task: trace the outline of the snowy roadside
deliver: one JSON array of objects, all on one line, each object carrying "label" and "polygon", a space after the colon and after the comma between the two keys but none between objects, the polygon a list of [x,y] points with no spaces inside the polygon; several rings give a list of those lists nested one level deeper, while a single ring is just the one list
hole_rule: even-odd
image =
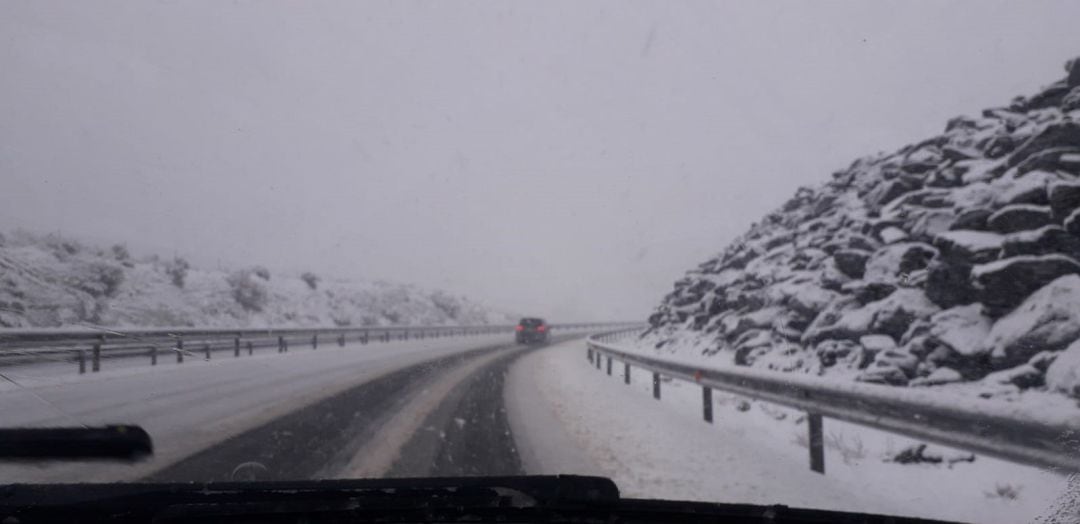
[{"label": "snowy roadside", "polygon": [[77,364],[73,362],[44,362],[0,367],[0,371],[7,380],[0,381],[0,393],[25,387],[37,387],[76,383],[85,383],[150,373],[168,373],[194,368],[254,365],[280,365],[292,368],[329,359],[341,363],[349,363],[387,356],[400,356],[510,341],[510,337],[504,333],[466,337],[455,337],[435,339],[396,340],[363,344],[351,342],[342,347],[330,344],[314,351],[310,346],[291,347],[287,353],[278,353],[276,348],[268,347],[257,348],[250,357],[245,349],[238,358],[228,351],[215,351],[209,361],[199,349],[185,351],[184,363],[177,363],[174,351],[161,351],[157,365],[150,365],[150,357],[104,359],[101,372],[79,374]]},{"label": "snowy roadside", "polygon": [[[906,515],[959,521],[1012,523],[1032,521],[1046,512],[1065,491],[1066,479],[1061,475],[979,456],[972,462],[945,463],[971,454],[938,447],[927,450],[942,454],[943,463],[903,465],[884,461],[916,441],[829,419],[825,421],[827,475],[811,473],[805,443],[806,428],[799,412],[714,392],[715,425],[701,421],[701,389],[687,383],[665,382],[660,403],[651,398],[651,375],[638,370],[631,373],[632,386],[624,386],[620,365],[611,377],[588,365],[583,342],[561,344],[523,358],[519,365],[530,370],[543,401],[532,404],[548,404],[573,445],[596,465],[578,472],[597,471],[614,479],[626,496],[733,502],[776,503],[798,506]],[[559,451],[540,448],[539,452],[551,454]]]}]

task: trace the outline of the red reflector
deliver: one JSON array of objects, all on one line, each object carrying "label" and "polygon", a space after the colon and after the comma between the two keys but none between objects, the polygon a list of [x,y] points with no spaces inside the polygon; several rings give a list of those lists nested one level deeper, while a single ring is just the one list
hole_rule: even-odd
[{"label": "red reflector", "polygon": [[543,325],[536,327],[537,331],[546,331],[547,327]]},{"label": "red reflector", "polygon": [[516,331],[523,331],[524,327],[520,325],[517,325],[515,328]]}]

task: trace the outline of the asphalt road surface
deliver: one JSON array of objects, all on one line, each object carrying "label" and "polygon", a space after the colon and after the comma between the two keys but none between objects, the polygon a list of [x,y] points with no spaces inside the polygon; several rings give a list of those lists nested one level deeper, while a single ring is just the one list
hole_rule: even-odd
[{"label": "asphalt road surface", "polygon": [[426,417],[420,431],[401,444],[397,459],[384,476],[437,476],[523,474],[508,424],[502,394],[504,378],[509,362],[529,349],[510,344],[496,344],[415,364],[363,383],[324,400],[302,408],[212,446],[144,478],[148,481],[225,481],[235,479],[281,480],[339,476],[360,450],[374,440],[387,438],[382,432],[396,413],[412,408],[417,395],[441,375],[465,367],[471,368]]},{"label": "asphalt road surface", "polygon": [[[0,412],[5,414],[4,426],[45,427],[131,423],[144,427],[154,440],[155,454],[146,461],[132,464],[100,462],[0,463],[0,482],[210,481],[522,473],[522,469],[509,427],[502,393],[507,367],[519,356],[542,347],[516,345],[504,334],[449,339],[393,342],[376,346],[354,346],[210,361],[192,361],[172,366],[115,368],[92,375],[24,373],[17,381],[0,384]],[[553,343],[583,335],[565,334],[553,337]]]}]

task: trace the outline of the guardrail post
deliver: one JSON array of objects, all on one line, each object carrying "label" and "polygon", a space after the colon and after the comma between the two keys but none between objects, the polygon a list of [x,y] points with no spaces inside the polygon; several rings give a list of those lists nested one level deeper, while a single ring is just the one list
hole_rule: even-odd
[{"label": "guardrail post", "polygon": [[823,436],[823,422],[821,414],[808,413],[807,422],[808,422],[809,440],[810,467],[812,471],[823,474],[825,473],[824,445]]},{"label": "guardrail post", "polygon": [[388,343],[391,341],[391,335],[390,331],[385,331],[384,334],[384,340],[387,344]]},{"label": "guardrail post", "polygon": [[100,372],[101,345],[104,337],[99,337],[99,341],[95,343],[93,347],[92,358],[92,372]]},{"label": "guardrail post", "polygon": [[238,358],[240,355],[241,345],[239,336],[234,337],[234,357]]},{"label": "guardrail post", "polygon": [[176,347],[177,363],[183,363],[184,360],[183,357],[184,352],[183,347],[183,341],[182,337],[177,337]]},{"label": "guardrail post", "polygon": [[593,352],[591,348],[587,348],[587,359],[591,364],[593,361]]},{"label": "guardrail post", "polygon": [[156,345],[150,347],[151,365],[156,367],[157,363],[157,349]]},{"label": "guardrail post", "polygon": [[345,336],[342,332],[338,339],[338,343],[339,347],[344,347],[345,345]]},{"label": "guardrail post", "polygon": [[612,373],[612,359],[609,355],[607,358],[607,368],[606,370],[609,377]]},{"label": "guardrail post", "polygon": [[654,398],[658,400],[661,399],[661,395],[660,374],[654,371],[653,376],[653,394]]},{"label": "guardrail post", "polygon": [[624,380],[625,384],[630,384],[631,382],[631,375],[630,364],[628,363],[624,363]]},{"label": "guardrail post", "polygon": [[279,335],[278,340],[278,352],[283,354],[284,350],[284,337]]},{"label": "guardrail post", "polygon": [[600,353],[598,352],[595,359],[595,366],[597,370],[601,369],[601,361],[602,359]]},{"label": "guardrail post", "polygon": [[85,350],[80,349],[77,353],[77,357],[79,366],[79,374],[85,374],[86,370],[86,359]]},{"label": "guardrail post", "polygon": [[318,336],[319,335],[315,334],[312,337],[312,349],[317,349],[318,345]]},{"label": "guardrail post", "polygon": [[211,357],[211,347],[210,343],[205,343],[204,345],[205,359],[210,361]]},{"label": "guardrail post", "polygon": [[703,386],[702,390],[703,396],[703,417],[706,422],[711,423],[713,422],[713,400],[712,389],[707,386]]},{"label": "guardrail post", "polygon": [[247,348],[249,356],[253,355],[253,344],[251,340],[247,341]]}]

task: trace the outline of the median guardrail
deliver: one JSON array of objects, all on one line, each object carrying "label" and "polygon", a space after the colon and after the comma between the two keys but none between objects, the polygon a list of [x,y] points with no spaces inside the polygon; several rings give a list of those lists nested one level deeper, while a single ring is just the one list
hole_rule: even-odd
[{"label": "median guardrail", "polygon": [[586,342],[588,359],[599,371],[603,358],[607,357],[607,374],[612,375],[612,361],[624,363],[624,381],[629,385],[631,365],[652,372],[654,398],[661,399],[661,376],[699,384],[702,388],[703,417],[706,422],[713,422],[712,388],[801,410],[807,413],[809,439],[810,469],[820,473],[825,471],[823,418],[827,417],[1028,465],[1050,468],[1063,473],[1080,473],[1080,417],[1061,417],[1016,406],[938,391],[849,382],[833,382],[816,377],[737,367],[719,369],[702,367],[650,357],[619,347],[618,340],[638,333],[638,329],[623,329],[590,336]]},{"label": "median guardrail", "polygon": [[[401,340],[472,336],[513,332],[515,325],[437,326],[388,326],[289,328],[216,328],[212,329],[196,328],[113,329],[109,328],[49,329],[16,329],[0,330],[0,366],[44,362],[64,362],[77,364],[79,373],[100,371],[103,361],[116,358],[147,358],[150,365],[157,365],[160,358],[174,358],[182,364],[187,356],[207,360],[217,353],[230,353],[235,358],[254,354],[257,349],[273,348],[281,354],[297,347],[319,348],[328,344],[344,347],[348,343],[365,344]],[[591,330],[608,328],[629,323],[565,323],[549,325],[553,331]]]}]

